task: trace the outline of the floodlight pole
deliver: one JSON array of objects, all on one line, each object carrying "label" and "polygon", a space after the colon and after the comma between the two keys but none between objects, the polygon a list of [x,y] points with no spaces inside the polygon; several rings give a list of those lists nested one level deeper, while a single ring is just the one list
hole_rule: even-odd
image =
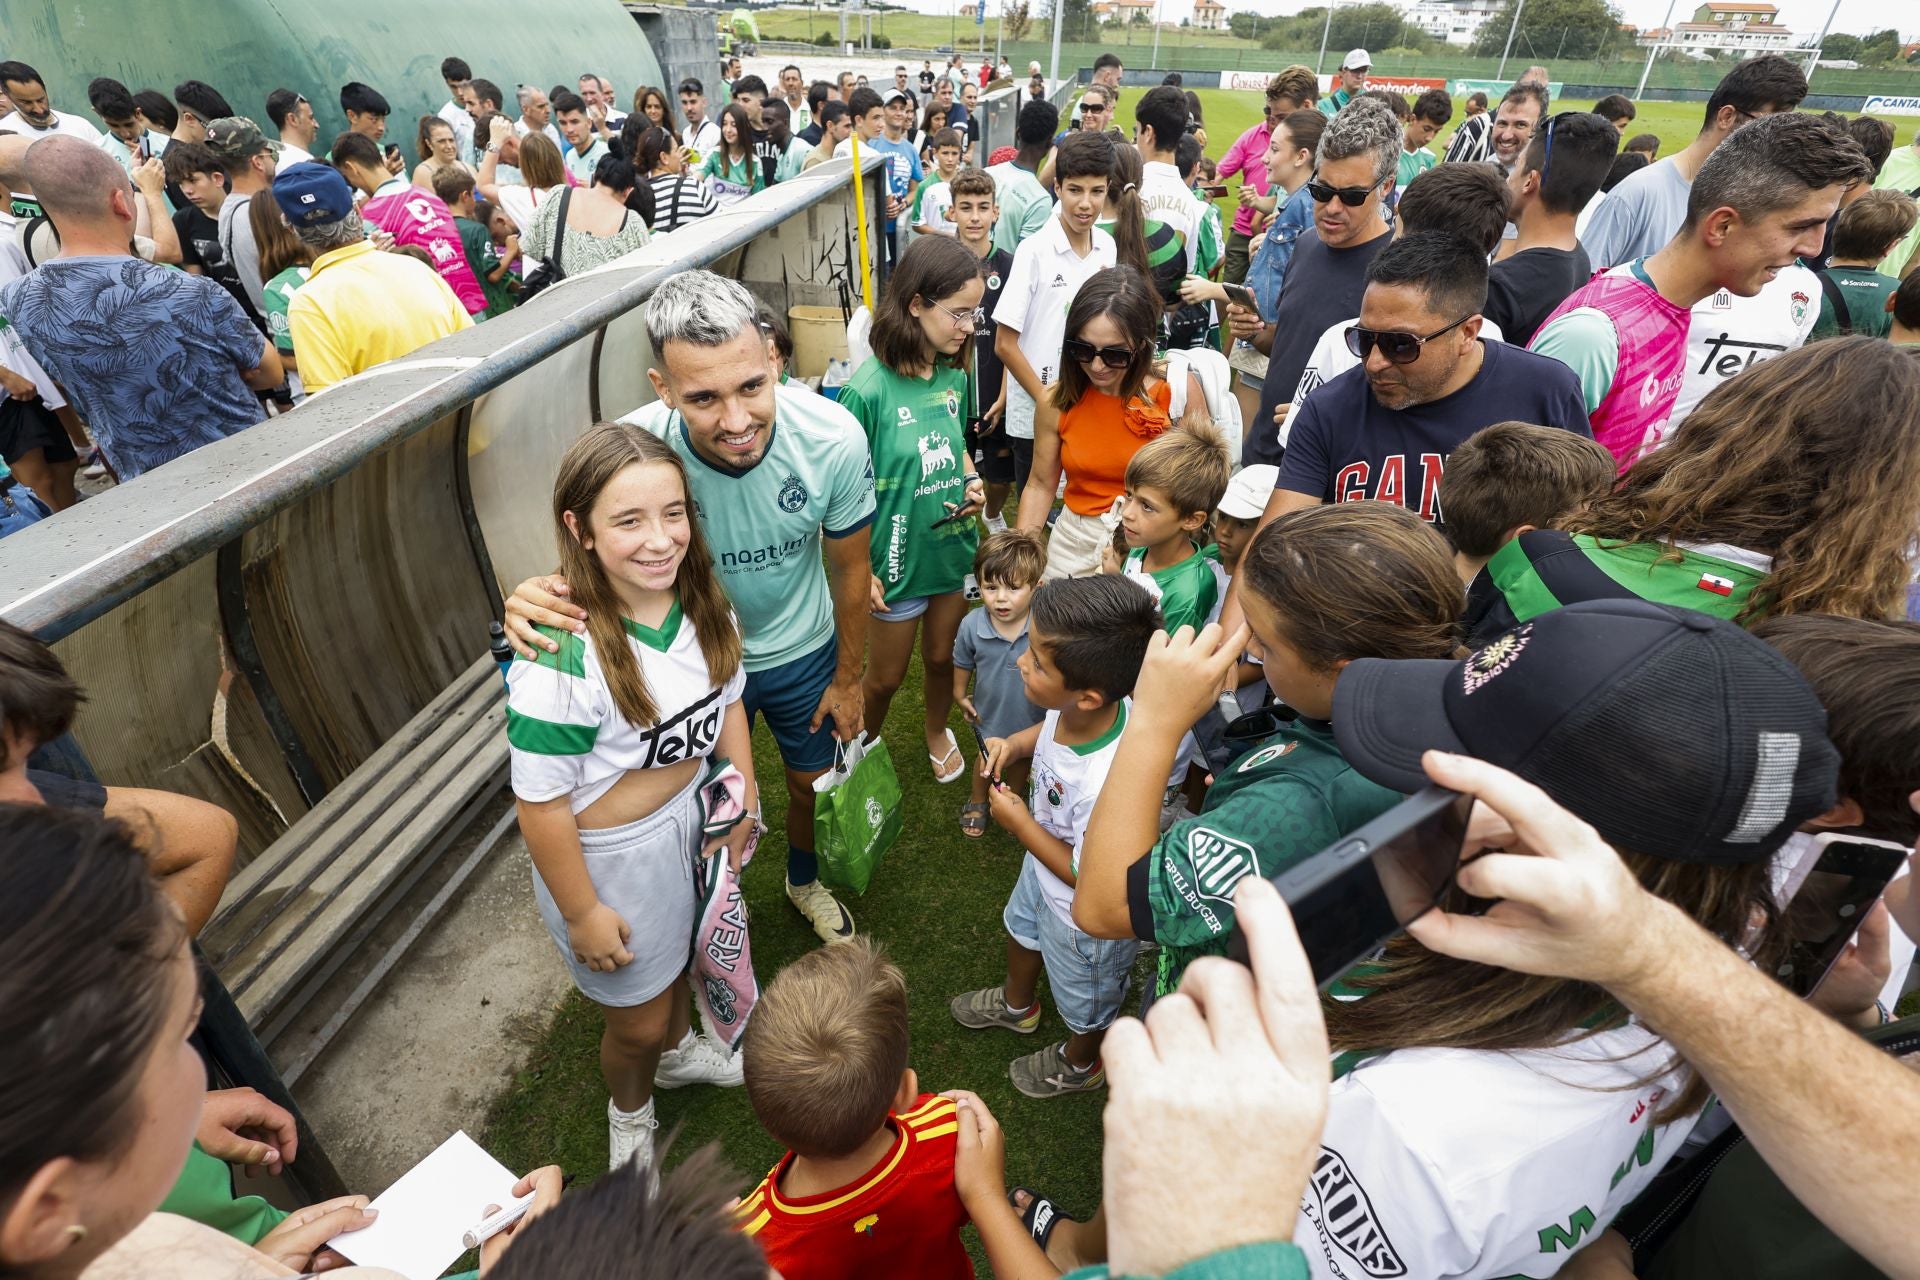
[{"label": "floodlight pole", "polygon": [[[1657,40],[1649,46],[1648,57],[1638,86],[1633,97],[1637,100],[1643,95],[1650,76],[1651,68],[1660,46]],[[1675,0],[1671,0],[1661,29],[1667,32],[1670,39],[1672,18],[1675,6]]]},{"label": "floodlight pole", "polygon": [[1062,23],[1065,0],[1053,0],[1052,9],[1051,57],[1049,79],[1053,86],[1059,83],[1059,69],[1062,32]]},{"label": "floodlight pole", "polygon": [[1524,9],[1525,0],[1518,0],[1510,27],[1509,33],[1496,76],[1497,80],[1504,79],[1504,70],[1517,30],[1518,22]]},{"label": "floodlight pole", "polygon": [[1836,15],[1840,0],[1835,0],[1813,44],[1813,50],[1805,74],[1809,82],[1817,66],[1820,54],[1823,50],[1824,39],[1829,30]]},{"label": "floodlight pole", "polygon": [[1316,76],[1323,74],[1324,61],[1330,33],[1331,17],[1338,0],[1327,0],[1327,8],[1326,17],[1323,27],[1323,36],[1315,68]]}]

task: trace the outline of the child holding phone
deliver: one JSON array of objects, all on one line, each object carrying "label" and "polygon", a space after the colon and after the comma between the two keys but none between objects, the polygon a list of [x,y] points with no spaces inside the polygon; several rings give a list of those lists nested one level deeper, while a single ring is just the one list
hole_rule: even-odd
[{"label": "child holding phone", "polygon": [[965,758],[948,723],[953,701],[954,640],[967,606],[962,588],[979,538],[973,519],[986,493],[966,447],[965,425],[971,412],[968,372],[977,316],[985,290],[980,258],[954,238],[931,235],[915,241],[902,255],[876,307],[871,339],[873,353],[841,391],[839,403],[859,421],[869,442],[876,503],[871,550],[871,614],[864,717],[869,734],[880,734],[920,633],[925,698],[924,741],[936,781],[950,783],[966,774]]},{"label": "child holding phone", "polygon": [[1402,797],[1354,772],[1341,755],[1330,724],[1335,683],[1346,664],[1363,657],[1447,659],[1458,655],[1462,594],[1445,541],[1416,515],[1387,503],[1350,503],[1300,510],[1269,521],[1243,552],[1236,576],[1251,638],[1275,695],[1298,713],[1298,719],[1244,756],[1208,790],[1202,812],[1157,836],[1160,780],[1165,779],[1192,723],[1212,707],[1217,689],[1172,688],[1154,677],[1154,651],[1144,663],[1122,752],[1090,817],[1073,907],[1076,925],[1096,938],[1133,938],[1161,943],[1155,994],[1169,994],[1192,959],[1222,952],[1233,922],[1232,887],[1246,874],[1270,877],[1394,806]]},{"label": "child holding phone", "polygon": [[697,903],[696,868],[703,856],[728,855],[737,870],[754,822],[745,816],[725,836],[707,840],[699,794],[710,755],[724,756],[743,775],[749,810],[757,809],[749,726],[742,703],[742,642],[688,494],[685,465],[666,443],[640,427],[602,422],[577,438],[562,457],[552,499],[561,566],[573,599],[590,611],[585,634],[541,628],[560,648],[511,663],[507,679],[511,783],[532,865],[539,910],[578,987],[602,1011],[601,1071],[609,1091],[609,1166],[652,1163],[655,1084],[742,1083],[740,1061],[691,1034],[688,971]]}]

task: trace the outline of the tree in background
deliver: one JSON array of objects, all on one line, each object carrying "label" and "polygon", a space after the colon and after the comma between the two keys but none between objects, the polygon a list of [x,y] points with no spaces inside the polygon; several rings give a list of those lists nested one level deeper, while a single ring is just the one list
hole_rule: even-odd
[{"label": "tree in background", "polygon": [[[1424,31],[1405,22],[1401,9],[1390,3],[1378,2],[1336,7],[1327,39],[1329,51],[1357,46],[1378,50],[1393,48],[1427,49],[1433,43]],[[1295,51],[1319,47],[1327,12],[1324,6],[1306,8],[1296,15],[1271,19],[1265,26],[1259,41],[1264,49]],[[1236,15],[1229,15],[1230,29]],[[1529,0],[1530,5],[1541,0]]]},{"label": "tree in background", "polygon": [[[1628,41],[1620,26],[1624,19],[1620,10],[1605,0],[1527,0],[1512,45],[1512,56],[1529,60],[1576,59],[1605,59],[1620,51]],[[1482,27],[1471,52],[1478,56],[1499,57],[1505,49],[1517,0],[1508,0]]]},{"label": "tree in background", "polygon": [[1026,38],[1032,25],[1032,19],[1028,0],[1013,0],[1003,8],[1001,16],[1001,27],[1004,38],[1008,41],[1017,42]]},{"label": "tree in background", "polygon": [[1261,16],[1250,11],[1235,11],[1228,14],[1227,23],[1229,32],[1235,37],[1246,40],[1259,39],[1262,20]]}]

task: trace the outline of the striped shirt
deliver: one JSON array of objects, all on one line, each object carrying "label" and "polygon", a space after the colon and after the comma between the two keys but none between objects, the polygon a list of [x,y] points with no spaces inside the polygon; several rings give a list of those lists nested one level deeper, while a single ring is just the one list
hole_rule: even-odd
[{"label": "striped shirt", "polygon": [[745,673],[738,667],[721,685],[712,681],[695,627],[675,602],[657,629],[623,619],[628,641],[657,710],[653,724],[632,725],[617,707],[591,637],[549,629],[545,633],[561,643],[557,653],[540,652],[535,660],[517,659],[509,666],[507,723],[511,786],[517,798],[535,804],[568,795],[574,814],[586,808],[630,771],[664,766],[711,755],[728,706],[742,697]]},{"label": "striped shirt", "polygon": [[741,1230],[759,1243],[770,1265],[786,1280],[887,1280],[908,1276],[920,1280],[971,1280],[974,1271],[958,1230],[969,1220],[952,1181],[958,1128],[954,1101],[941,1095],[922,1094],[905,1113],[888,1117],[895,1142],[871,1170],[848,1186],[819,1195],[796,1197],[785,1194],[780,1185],[796,1158],[790,1151],[734,1211]]},{"label": "striped shirt", "polygon": [[715,212],[718,206],[712,191],[702,179],[689,174],[656,174],[648,180],[654,194],[655,210],[653,229],[655,233],[671,232],[686,223]]}]

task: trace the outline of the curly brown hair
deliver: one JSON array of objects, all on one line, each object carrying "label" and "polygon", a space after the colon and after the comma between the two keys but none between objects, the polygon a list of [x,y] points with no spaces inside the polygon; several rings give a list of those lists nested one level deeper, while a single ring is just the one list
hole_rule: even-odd
[{"label": "curly brown hair", "polygon": [[1728,544],[1773,557],[1772,571],[1754,591],[1737,619],[1812,612],[1871,618],[1903,617],[1911,547],[1920,531],[1920,360],[1880,339],[1853,336],[1814,343],[1748,369],[1711,392],[1657,451],[1636,461],[1619,487],[1567,523],[1568,531],[1613,543],[1665,543],[1676,561],[1682,544]]}]

